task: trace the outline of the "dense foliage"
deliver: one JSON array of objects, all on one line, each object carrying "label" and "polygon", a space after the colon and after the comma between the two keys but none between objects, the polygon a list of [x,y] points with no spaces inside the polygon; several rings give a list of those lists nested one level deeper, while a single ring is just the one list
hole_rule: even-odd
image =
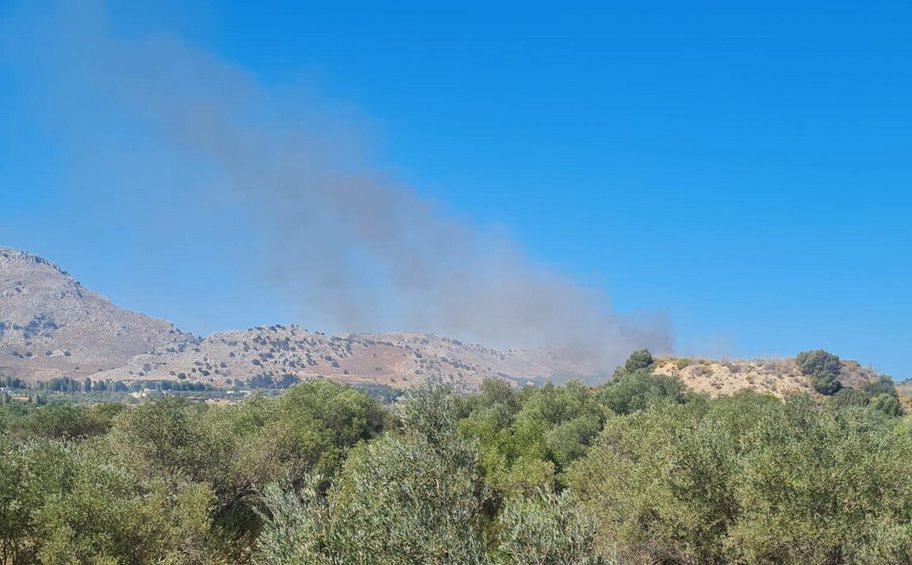
[{"label": "dense foliage", "polygon": [[836,393],[841,386],[838,380],[842,369],[842,365],[839,357],[822,349],[800,352],[796,357],[796,363],[800,371],[809,378],[814,389],[823,394],[827,395]]},{"label": "dense foliage", "polygon": [[[751,393],[713,399],[689,393],[678,379],[652,374],[652,355],[637,351],[609,384],[592,388],[576,382],[514,389],[502,381],[486,381],[476,395],[458,395],[440,386],[421,387],[388,406],[355,389],[325,381],[296,384],[279,397],[254,396],[232,405],[213,405],[165,395],[136,405],[7,402],[0,405],[0,563],[199,563],[223,562],[343,564],[856,563],[912,562],[912,421],[900,415],[899,401],[890,379],[869,382],[859,390],[844,388],[827,397],[798,396],[783,400]],[[806,369],[820,374],[833,370],[827,356],[808,355]]]}]

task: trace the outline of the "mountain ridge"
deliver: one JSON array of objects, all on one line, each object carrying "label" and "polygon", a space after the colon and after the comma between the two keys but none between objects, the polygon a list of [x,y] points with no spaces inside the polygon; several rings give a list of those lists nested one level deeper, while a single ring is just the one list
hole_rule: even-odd
[{"label": "mountain ridge", "polygon": [[[591,383],[608,380],[614,368],[601,366],[565,348],[500,349],[421,332],[354,333],[329,335],[294,325],[276,325],[218,332],[202,338],[179,330],[172,323],[118,307],[102,295],[88,289],[53,262],[30,253],[0,246],[0,376],[18,377],[31,382],[65,376],[124,382],[164,380],[202,382],[223,389],[324,378],[352,384],[382,384],[397,388],[411,388],[430,379],[439,380],[460,390],[475,390],[484,379],[501,378],[518,385],[576,378]],[[690,389],[716,396],[749,389],[782,397],[798,393],[813,393],[813,389],[792,358],[718,361],[660,355],[653,368],[656,373],[680,378]],[[853,361],[843,360],[842,385],[856,387],[880,377],[876,372]]]},{"label": "mountain ridge", "polygon": [[303,380],[322,377],[353,383],[372,382],[407,388],[430,378],[439,379],[462,389],[474,389],[484,378],[502,378],[519,383],[574,377],[593,380],[609,373],[555,349],[503,350],[419,332],[355,333],[332,336],[295,326],[276,325],[214,333],[207,337],[198,337],[178,329],[171,323],[118,307],[100,294],[86,288],[58,265],[37,255],[7,247],[0,247],[0,373],[33,381],[65,376],[106,380],[201,380],[220,387],[255,378],[281,379],[288,375]]}]

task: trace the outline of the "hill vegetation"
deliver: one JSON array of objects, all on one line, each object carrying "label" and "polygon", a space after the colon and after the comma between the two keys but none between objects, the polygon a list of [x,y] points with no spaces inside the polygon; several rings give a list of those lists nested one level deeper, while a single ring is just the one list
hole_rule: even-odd
[{"label": "hill vegetation", "polygon": [[242,387],[253,379],[267,378],[278,381],[287,376],[299,380],[326,378],[350,384],[376,383],[403,389],[412,388],[430,379],[438,379],[461,390],[475,390],[484,379],[500,378],[519,383],[538,382],[567,375],[593,377],[598,374],[595,366],[551,350],[502,350],[423,333],[348,334],[332,336],[291,325],[275,325],[239,331],[217,333],[193,343],[156,350],[148,354],[136,356],[124,366],[93,375],[92,379],[129,381],[138,380],[183,380],[206,383],[219,387]]},{"label": "hill vegetation", "polygon": [[[696,358],[661,357],[655,360],[653,369],[656,373],[678,377],[692,390],[714,396],[735,394],[740,391],[749,390],[782,398],[802,393],[828,395],[838,392],[840,388],[860,389],[883,380],[884,376],[872,369],[861,365],[856,361],[843,359],[824,351],[804,352],[792,358],[773,358],[742,360],[711,360]],[[810,354],[832,356],[828,370],[817,369],[813,360],[808,361]]]}]

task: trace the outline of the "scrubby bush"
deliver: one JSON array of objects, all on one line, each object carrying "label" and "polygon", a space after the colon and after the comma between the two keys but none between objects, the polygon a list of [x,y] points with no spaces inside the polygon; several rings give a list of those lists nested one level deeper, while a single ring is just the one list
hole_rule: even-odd
[{"label": "scrubby bush", "polygon": [[885,375],[879,375],[873,379],[866,382],[862,385],[862,390],[867,394],[871,396],[883,395],[896,396],[896,388],[893,379]]},{"label": "scrubby bush", "polygon": [[825,395],[831,395],[838,391],[841,386],[838,380],[842,369],[842,364],[839,357],[819,348],[818,350],[800,352],[796,357],[796,363],[800,371],[809,378],[812,386],[818,392]]},{"label": "scrubby bush", "polygon": [[15,563],[205,563],[209,508],[211,492],[205,483],[176,482],[171,485],[160,478],[144,479],[133,474],[127,466],[93,444],[70,445],[48,440],[32,440],[17,445],[0,439],[0,537],[3,559]]},{"label": "scrubby bush", "polygon": [[542,487],[560,486],[562,472],[566,465],[583,455],[597,435],[604,419],[604,408],[599,403],[594,391],[578,382],[572,381],[559,387],[549,383],[540,388],[530,388],[514,391],[504,383],[490,380],[482,385],[482,393],[463,405],[464,416],[458,424],[461,430],[478,440],[479,464],[489,484],[499,496],[505,497],[536,492]]},{"label": "scrubby bush", "polygon": [[680,379],[662,375],[657,375],[645,370],[640,370],[618,375],[599,392],[599,400],[612,411],[619,414],[628,414],[644,409],[652,404],[664,402],[683,403],[687,397],[686,388]]},{"label": "scrubby bush", "polygon": [[852,388],[844,387],[832,395],[832,401],[841,406],[855,406],[860,407],[867,406],[870,401],[869,395],[862,391]]},{"label": "scrubby bush", "polygon": [[[403,432],[384,436],[353,451],[336,482],[325,499],[319,499],[312,488],[304,501],[295,503],[289,494],[279,494],[273,486],[266,501],[271,515],[258,545],[258,561],[265,563],[297,562],[407,565],[415,563],[441,564],[476,564],[484,559],[484,484],[477,471],[474,445],[456,429],[456,403],[451,393],[439,387],[430,387],[414,392],[401,406]],[[288,539],[301,540],[291,545],[290,561],[282,560],[289,549]]]},{"label": "scrubby bush", "polygon": [[566,491],[559,494],[544,489],[530,496],[510,499],[498,515],[497,526],[497,545],[491,560],[494,565],[552,564],[557,565],[593,565],[608,564],[607,560],[596,551],[596,539],[597,531],[594,520],[584,512]]},{"label": "scrubby bush", "polygon": [[232,543],[256,535],[260,522],[255,510],[260,501],[258,489],[277,481],[285,481],[298,488],[308,473],[319,473],[331,478],[340,468],[349,448],[380,433],[389,423],[390,417],[379,405],[353,389],[326,381],[317,381],[294,386],[277,399],[254,397],[238,405],[215,409],[186,400],[169,397],[149,401],[117,418],[107,440],[110,451],[129,463],[140,476],[172,478],[211,485],[215,493],[211,514],[217,535]]},{"label": "scrubby bush", "polygon": [[878,394],[871,399],[870,406],[882,412],[888,416],[898,416],[902,414],[902,407],[898,398],[895,394]]},{"label": "scrubby bush", "polygon": [[677,405],[658,405],[629,416],[610,418],[595,448],[571,469],[569,485],[599,521],[599,542],[618,547],[623,560],[631,562],[720,563],[868,563],[867,559],[885,563],[909,553],[912,543],[906,523],[912,518],[912,479],[902,470],[912,455],[912,434],[895,431],[889,421],[877,411],[831,404],[819,406],[807,398],[798,397],[784,403],[752,394]]},{"label": "scrubby bush", "polygon": [[646,349],[642,349],[631,353],[625,363],[624,367],[627,371],[632,372],[650,368],[654,363],[654,359],[650,351]]},{"label": "scrubby bush", "polygon": [[850,388],[842,388],[831,397],[836,404],[843,406],[868,406],[891,417],[902,415],[902,407],[894,383],[889,377],[880,376],[874,380],[863,383],[861,390]]}]

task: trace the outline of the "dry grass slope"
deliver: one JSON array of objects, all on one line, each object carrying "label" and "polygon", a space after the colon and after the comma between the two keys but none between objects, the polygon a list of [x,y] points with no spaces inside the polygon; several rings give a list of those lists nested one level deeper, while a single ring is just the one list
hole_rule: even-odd
[{"label": "dry grass slope", "polygon": [[[678,377],[690,388],[697,392],[709,394],[711,396],[730,395],[742,390],[748,389],[782,398],[799,393],[815,393],[807,377],[798,369],[794,358],[772,358],[748,360],[716,361],[692,358],[676,358],[669,357],[656,359],[655,373]],[[842,375],[839,380],[844,386],[858,388],[865,382],[875,380],[877,376],[876,372],[852,360],[843,360]]]}]

